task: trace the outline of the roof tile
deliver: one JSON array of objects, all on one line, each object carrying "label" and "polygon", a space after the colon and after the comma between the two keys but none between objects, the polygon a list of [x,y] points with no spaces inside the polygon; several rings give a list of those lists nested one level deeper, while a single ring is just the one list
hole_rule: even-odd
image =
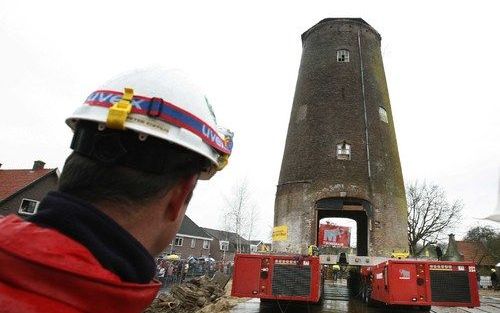
[{"label": "roof tile", "polygon": [[207,232],[210,235],[219,240],[234,242],[238,241],[242,244],[250,245],[250,242],[239,235],[233,232],[226,231],[207,228],[203,227],[203,230]]},{"label": "roof tile", "polygon": [[208,238],[212,238],[200,227],[186,215],[185,215],[179,230],[177,234],[181,234],[195,236],[210,239]]},{"label": "roof tile", "polygon": [[477,265],[484,265],[493,266],[496,264],[495,260],[491,254],[482,242],[464,241],[456,241],[459,252],[464,256],[464,261],[472,261],[479,264]]},{"label": "roof tile", "polygon": [[0,169],[0,201],[5,199],[14,194],[20,190],[26,187],[35,181],[47,175],[56,169],[40,169],[36,170],[26,169]]}]

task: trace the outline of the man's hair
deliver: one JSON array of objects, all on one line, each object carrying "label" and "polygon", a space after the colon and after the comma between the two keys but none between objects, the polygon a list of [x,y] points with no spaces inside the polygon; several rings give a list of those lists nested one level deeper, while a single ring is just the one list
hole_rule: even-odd
[{"label": "man's hair", "polygon": [[[126,204],[146,204],[162,197],[179,181],[199,173],[208,166],[209,162],[205,157],[177,145],[155,138],[148,138],[151,142],[150,147],[145,146],[141,149],[136,149],[134,157],[142,161],[147,160],[149,155],[153,155],[156,161],[160,158],[161,172],[150,172],[129,165],[135,162],[127,162],[125,166],[119,162],[104,162],[95,157],[100,155],[98,144],[94,143],[94,147],[89,155],[74,151],[67,159],[59,180],[59,190],[92,203],[103,201],[111,201]],[[72,141],[78,140],[78,128]],[[142,152],[146,156],[140,156]],[[141,162],[141,164],[150,162]]]}]

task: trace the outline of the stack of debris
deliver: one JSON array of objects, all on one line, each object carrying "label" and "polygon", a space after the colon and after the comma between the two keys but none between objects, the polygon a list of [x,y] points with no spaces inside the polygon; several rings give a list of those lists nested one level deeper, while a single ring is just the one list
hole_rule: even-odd
[{"label": "stack of debris", "polygon": [[189,282],[173,286],[169,294],[160,294],[158,297],[144,313],[173,313],[188,312],[186,313],[196,312],[205,307],[215,303],[224,307],[229,305],[226,299],[221,299],[225,294],[224,288],[225,284],[221,285],[219,281],[214,279],[211,280],[204,276],[190,280]]}]

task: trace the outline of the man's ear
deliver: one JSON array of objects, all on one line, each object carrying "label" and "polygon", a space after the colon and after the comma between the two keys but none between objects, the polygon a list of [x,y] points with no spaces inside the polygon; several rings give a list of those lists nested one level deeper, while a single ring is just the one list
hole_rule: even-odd
[{"label": "man's ear", "polygon": [[172,188],[169,192],[170,196],[170,200],[167,205],[166,215],[169,221],[175,221],[182,212],[183,212],[184,206],[188,204],[198,179],[198,175],[192,175],[191,177],[179,180],[179,182],[175,185]]}]

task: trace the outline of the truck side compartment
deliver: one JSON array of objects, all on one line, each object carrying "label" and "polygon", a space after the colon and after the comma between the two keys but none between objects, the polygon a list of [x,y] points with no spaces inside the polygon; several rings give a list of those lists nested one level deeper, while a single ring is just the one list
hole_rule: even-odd
[{"label": "truck side compartment", "polygon": [[236,254],[234,263],[233,280],[231,295],[237,297],[246,297],[292,301],[319,302],[321,294],[321,271],[318,257],[295,255],[240,254]]}]

